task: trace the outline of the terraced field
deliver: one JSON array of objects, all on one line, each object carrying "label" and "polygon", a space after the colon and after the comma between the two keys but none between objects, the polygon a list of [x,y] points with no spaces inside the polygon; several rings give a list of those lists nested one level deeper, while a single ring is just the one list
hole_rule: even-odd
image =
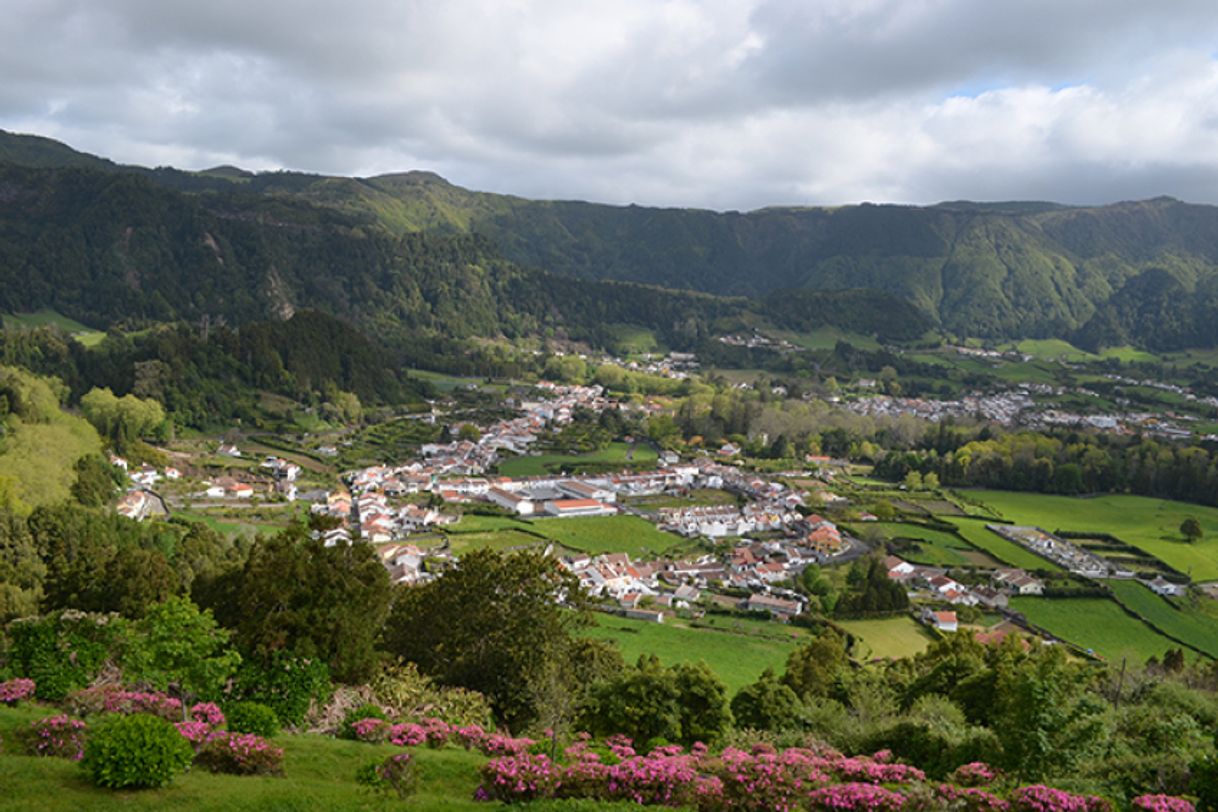
[{"label": "terraced field", "polygon": [[1218,659],[1218,622],[1201,614],[1181,610],[1137,581],[1108,581],[1108,585],[1119,603],[1137,614],[1160,631]]},{"label": "terraced field", "polygon": [[1010,608],[1025,615],[1029,622],[1045,629],[1054,635],[1085,650],[1089,649],[1109,661],[1118,661],[1124,656],[1129,656],[1136,662],[1142,662],[1152,656],[1160,657],[1169,649],[1179,647],[1176,643],[1161,635],[1145,623],[1128,615],[1115,601],[1107,598],[1068,598],[1015,597],[1010,600]]}]

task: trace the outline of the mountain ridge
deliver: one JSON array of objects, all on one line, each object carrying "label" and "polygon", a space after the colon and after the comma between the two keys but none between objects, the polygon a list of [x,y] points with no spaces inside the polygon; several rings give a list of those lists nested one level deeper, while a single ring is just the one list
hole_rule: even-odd
[{"label": "mountain ridge", "polygon": [[[137,174],[174,191],[207,197],[245,196],[267,207],[308,205],[349,222],[350,227],[400,238],[417,232],[485,237],[511,263],[583,280],[632,282],[721,295],[761,298],[780,290],[871,290],[910,301],[946,333],[997,339],[1058,337],[1082,341],[1092,346],[1131,342],[1155,348],[1218,343],[1212,317],[1218,314],[1218,207],[1188,203],[1167,196],[1095,206],[1072,206],[1042,201],[946,201],[929,206],[866,203],[834,207],[769,207],[748,212],[610,205],[580,201],[543,201],[464,189],[425,169],[352,179],[296,172],[253,172],[227,167],[201,172],[121,166],[89,155],[91,170]],[[79,165],[82,154],[47,139],[18,141],[0,133],[0,161]],[[1175,285],[1149,285],[1165,302],[1169,330],[1129,303],[1143,274],[1167,274]]]}]

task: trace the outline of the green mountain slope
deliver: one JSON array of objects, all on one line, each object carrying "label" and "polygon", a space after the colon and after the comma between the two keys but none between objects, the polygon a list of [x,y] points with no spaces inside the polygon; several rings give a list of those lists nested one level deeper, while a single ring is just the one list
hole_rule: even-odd
[{"label": "green mountain slope", "polygon": [[[583,299],[579,303],[517,300],[505,311],[503,279],[534,267],[565,278],[631,282],[724,295],[757,297],[790,289],[879,291],[914,305],[931,323],[956,334],[1008,338],[1067,338],[1087,344],[1132,343],[1162,349],[1218,341],[1213,329],[1218,268],[1218,207],[1188,204],[1168,198],[1095,207],[1068,207],[1044,202],[946,203],[925,207],[866,204],[833,208],[769,208],[747,213],[603,205],[574,201],[538,201],[462,189],[427,171],[360,179],[282,172],[252,174],[227,166],[200,173],[101,164],[112,184],[99,194],[97,179],[57,177],[39,192],[34,181],[3,180],[0,186],[0,276],[15,267],[35,272],[33,289],[1,294],[11,299],[65,300],[84,290],[56,270],[75,255],[89,252],[90,299],[101,284],[101,301],[91,306],[109,318],[135,311],[148,318],[213,311],[249,317],[295,306],[319,306],[358,322],[372,317],[364,295],[369,285],[392,288],[378,312],[417,327],[481,334],[559,324],[571,308],[600,318],[614,315],[588,302],[590,287],[565,288]],[[68,166],[98,160],[51,141],[0,134],[0,158],[32,166]],[[428,299],[417,283],[402,284],[401,255],[401,243],[428,254],[445,240],[477,258],[446,265],[426,280],[441,297]],[[135,178],[159,186],[161,199],[144,185],[138,194],[157,216],[133,221],[130,237],[96,233],[99,222],[133,214]],[[1146,284],[1136,281],[1151,271],[1169,276],[1152,286],[1161,304],[1148,308],[1135,301]],[[11,212],[32,205],[34,214],[14,223]],[[677,299],[697,310],[711,301]]]}]

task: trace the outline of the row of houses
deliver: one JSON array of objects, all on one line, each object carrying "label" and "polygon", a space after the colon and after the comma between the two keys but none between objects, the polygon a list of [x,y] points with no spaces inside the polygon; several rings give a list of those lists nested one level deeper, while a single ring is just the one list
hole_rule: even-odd
[{"label": "row of houses", "polygon": [[915,565],[896,556],[888,556],[885,560],[889,578],[905,586],[913,597],[965,606],[981,606],[991,609],[1005,609],[1011,595],[1042,595],[1044,587],[1042,582],[1020,569],[1006,568],[993,570],[990,583],[981,585],[966,585],[948,576],[943,568]]}]

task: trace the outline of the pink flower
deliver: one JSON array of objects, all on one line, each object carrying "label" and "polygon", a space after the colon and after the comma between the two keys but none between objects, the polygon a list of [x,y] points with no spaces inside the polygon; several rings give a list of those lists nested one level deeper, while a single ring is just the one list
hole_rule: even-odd
[{"label": "pink flower", "polygon": [[219,706],[214,703],[207,702],[194,704],[190,710],[190,714],[193,719],[199,722],[203,722],[212,727],[219,727],[224,725],[226,720],[224,715]]},{"label": "pink flower", "polygon": [[1190,801],[1179,797],[1160,794],[1148,794],[1133,798],[1132,807],[1136,810],[1143,810],[1147,812],[1195,812],[1195,807]]},{"label": "pink flower", "polygon": [[0,683],[0,703],[14,707],[18,702],[33,698],[36,688],[35,680],[23,678],[16,678]]}]

